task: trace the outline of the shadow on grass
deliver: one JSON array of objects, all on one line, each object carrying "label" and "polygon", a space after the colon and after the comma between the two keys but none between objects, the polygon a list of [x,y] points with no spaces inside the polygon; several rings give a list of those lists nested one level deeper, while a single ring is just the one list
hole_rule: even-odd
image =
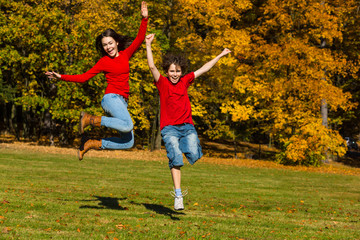
[{"label": "shadow on grass", "polygon": [[[122,207],[119,203],[119,201],[122,201],[128,199],[126,198],[116,198],[110,197],[92,196],[96,198],[97,199],[89,200],[82,200],[82,202],[98,202],[98,206],[90,205],[84,205],[80,206],[80,208],[101,209],[125,210],[129,210],[128,209],[127,207]],[[142,205],[147,209],[152,211],[158,214],[168,216],[173,220],[181,220],[175,215],[185,215],[185,213],[175,211],[162,205],[156,204],[141,203],[137,203],[133,201],[129,202],[134,205]]]},{"label": "shadow on grass", "polygon": [[98,206],[86,205],[80,206],[80,208],[84,208],[101,209],[105,209],[124,210],[128,210],[128,208],[124,207],[123,207],[119,204],[119,200],[125,200],[128,198],[115,198],[109,197],[93,196],[97,199],[91,200],[83,200],[81,201],[88,202],[95,202],[99,201]]},{"label": "shadow on grass", "polygon": [[151,204],[143,203],[142,205],[146,207],[146,209],[150,210],[162,215],[168,216],[173,220],[181,220],[177,217],[173,215],[184,215],[186,214],[182,212],[178,212],[164,206],[156,204]]}]

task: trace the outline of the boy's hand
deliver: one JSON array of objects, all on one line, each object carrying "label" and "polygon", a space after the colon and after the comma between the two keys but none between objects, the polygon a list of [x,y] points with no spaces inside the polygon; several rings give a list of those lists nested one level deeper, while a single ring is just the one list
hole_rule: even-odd
[{"label": "boy's hand", "polygon": [[232,53],[230,52],[232,51],[227,48],[225,48],[220,55],[220,57],[222,57],[230,53]]},{"label": "boy's hand", "polygon": [[156,34],[150,34],[148,35],[147,35],[145,40],[146,42],[146,44],[151,44],[154,39],[155,35]]},{"label": "boy's hand", "polygon": [[141,14],[143,18],[148,18],[148,14],[147,3],[144,1],[142,1],[141,8]]}]

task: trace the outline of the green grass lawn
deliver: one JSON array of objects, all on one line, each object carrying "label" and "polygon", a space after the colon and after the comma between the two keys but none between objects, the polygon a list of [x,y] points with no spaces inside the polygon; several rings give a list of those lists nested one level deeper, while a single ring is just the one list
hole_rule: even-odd
[{"label": "green grass lawn", "polygon": [[173,189],[167,162],[120,159],[85,158],[82,162],[77,161],[75,156],[26,151],[0,148],[0,239],[360,239],[360,176],[352,176],[272,169],[252,168],[207,164],[199,162],[193,166],[187,165],[183,166],[183,189],[188,189],[189,193],[185,198],[185,210],[178,212],[173,210],[173,200],[169,193]]}]

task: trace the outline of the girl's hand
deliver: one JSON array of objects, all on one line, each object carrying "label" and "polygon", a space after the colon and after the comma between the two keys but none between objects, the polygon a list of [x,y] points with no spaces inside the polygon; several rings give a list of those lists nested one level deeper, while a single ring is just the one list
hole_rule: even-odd
[{"label": "girl's hand", "polygon": [[154,39],[155,35],[154,33],[152,34],[147,35],[145,39],[146,43],[147,44],[151,44]]},{"label": "girl's hand", "polygon": [[141,14],[143,18],[148,18],[148,12],[147,3],[144,1],[142,1],[141,8]]},{"label": "girl's hand", "polygon": [[50,79],[60,79],[61,77],[61,75],[55,72],[51,71],[52,72],[46,72],[45,75],[48,75],[46,76]]}]

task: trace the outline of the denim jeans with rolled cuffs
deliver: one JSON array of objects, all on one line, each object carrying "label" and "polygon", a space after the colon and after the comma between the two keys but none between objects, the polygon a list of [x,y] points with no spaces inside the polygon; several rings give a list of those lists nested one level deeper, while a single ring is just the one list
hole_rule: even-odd
[{"label": "denim jeans with rolled cuffs", "polygon": [[127,149],[131,148],[134,144],[133,123],[130,115],[127,109],[128,104],[127,103],[123,96],[116,94],[109,93],[111,94],[105,94],[101,102],[102,109],[111,117],[102,116],[101,121],[101,125],[110,128],[118,130],[120,133],[120,137],[114,137],[106,138],[102,139],[102,149]]},{"label": "denim jeans with rolled cuffs", "polygon": [[169,162],[169,168],[180,167],[184,165],[183,160],[183,152],[191,165],[201,158],[203,154],[198,136],[194,126],[191,124],[182,124],[180,125],[172,125],[166,126],[162,129],[161,134],[166,147],[167,155]]}]

